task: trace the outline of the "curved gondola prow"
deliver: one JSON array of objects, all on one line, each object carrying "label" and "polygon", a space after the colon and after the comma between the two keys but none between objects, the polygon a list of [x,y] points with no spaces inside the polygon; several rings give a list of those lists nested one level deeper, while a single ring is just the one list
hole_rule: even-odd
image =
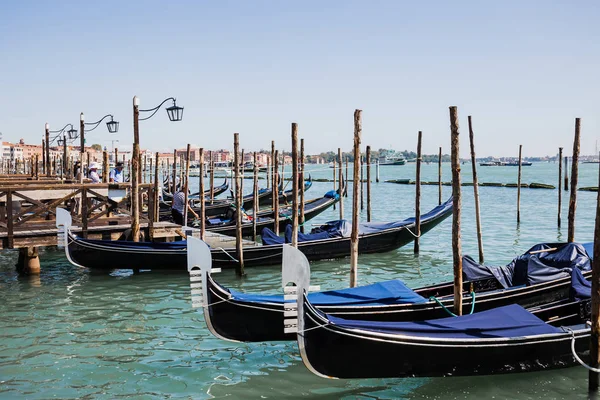
[{"label": "curved gondola prow", "polygon": [[70,230],[72,223],[72,218],[70,212],[62,208],[56,208],[56,220],[55,224],[57,228],[57,247],[65,249],[65,255],[67,259],[71,264],[80,268],[86,268],[86,267],[75,262],[72,258],[69,251],[69,242],[71,233]]},{"label": "curved gondola prow", "polygon": [[214,329],[210,316],[210,305],[208,302],[208,280],[210,274],[220,272],[220,268],[212,269],[212,257],[210,249],[206,243],[199,239],[188,235],[187,242],[187,267],[190,278],[191,299],[193,308],[202,307],[205,321],[210,332],[217,337],[225,340],[229,340],[222,336]]},{"label": "curved gondola prow", "polygon": [[[304,253],[290,245],[284,244],[282,250],[283,255],[282,272],[282,284],[284,292],[284,300],[289,300],[289,302],[284,302],[284,333],[296,333],[301,336],[303,329],[303,324],[300,318],[302,311],[302,296],[307,292],[312,290],[317,291],[321,288],[310,286],[310,264]],[[288,286],[291,282],[294,286]]]}]

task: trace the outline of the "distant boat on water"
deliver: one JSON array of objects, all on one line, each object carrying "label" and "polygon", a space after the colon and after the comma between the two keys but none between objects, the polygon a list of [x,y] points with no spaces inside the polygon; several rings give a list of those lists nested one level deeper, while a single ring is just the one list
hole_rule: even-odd
[{"label": "distant boat on water", "polygon": [[385,156],[383,157],[379,157],[378,161],[380,166],[385,165],[402,165],[406,164],[406,160],[404,158],[400,157],[389,157]]},{"label": "distant boat on water", "polygon": [[[486,162],[482,162],[481,161],[480,166],[518,166],[520,162],[516,161],[505,162],[497,160],[491,160],[493,161]],[[531,166],[532,162],[525,161],[521,161],[521,166]]]}]

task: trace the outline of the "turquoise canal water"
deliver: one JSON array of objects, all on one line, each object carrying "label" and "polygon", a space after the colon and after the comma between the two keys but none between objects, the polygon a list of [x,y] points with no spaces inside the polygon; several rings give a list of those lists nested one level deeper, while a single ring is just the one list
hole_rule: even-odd
[{"label": "turquoise canal water", "polygon": [[[202,315],[190,305],[189,279],[186,273],[161,274],[150,272],[136,274],[126,271],[95,273],[71,266],[57,248],[41,250],[42,272],[39,277],[19,277],[15,272],[16,253],[7,251],[0,254],[0,398],[60,399],[103,399],[124,398],[147,399],[177,398],[194,399],[217,398],[248,399],[313,398],[458,399],[507,398],[536,399],[587,398],[587,371],[580,367],[545,372],[462,378],[338,380],[327,380],[314,376],[302,365],[295,342],[236,344],[215,339],[205,327]],[[568,192],[563,192],[563,228],[557,228],[557,190],[523,189],[521,195],[521,225],[516,224],[516,188],[480,187],[480,193],[486,263],[504,264],[538,242],[567,240]],[[447,220],[421,238],[421,254],[414,256],[412,245],[384,254],[361,256],[359,260],[359,284],[365,284],[398,277],[412,287],[452,280],[451,219]],[[381,182],[373,186],[373,220],[405,219],[414,213],[414,186],[383,183],[385,179],[414,178],[414,163],[403,166],[380,167]],[[247,277],[240,281],[230,269],[216,276],[221,283],[241,291],[279,293],[280,267],[247,268]],[[311,263],[312,283],[327,289],[347,287],[349,280],[349,259]],[[577,192],[576,240],[589,242],[593,239],[596,193]],[[464,254],[477,255],[472,187],[463,187],[462,245]],[[523,169],[523,182],[556,183],[558,164],[539,163]],[[517,167],[480,167],[480,182],[516,182]],[[580,186],[597,186],[598,164],[581,164],[580,169]],[[424,186],[422,190],[422,213],[437,205],[437,186]],[[318,197],[331,188],[332,183],[315,183],[306,198]],[[437,180],[437,164],[423,165],[423,180]],[[312,177],[331,177],[331,169],[311,165]],[[339,211],[329,210],[310,223],[320,223],[337,218]],[[463,181],[470,181],[470,163],[463,166]],[[450,180],[449,164],[444,164],[444,180]],[[451,187],[443,186],[444,200],[451,195]],[[345,209],[349,210],[350,198],[345,199]]]}]

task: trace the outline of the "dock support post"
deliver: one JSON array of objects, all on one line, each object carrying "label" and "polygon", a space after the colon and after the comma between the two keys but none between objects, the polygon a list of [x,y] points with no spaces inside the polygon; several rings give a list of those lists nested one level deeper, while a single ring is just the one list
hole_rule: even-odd
[{"label": "dock support post", "polygon": [[566,191],[570,190],[568,188],[569,184],[568,169],[568,156],[565,156],[564,159],[564,190]]},{"label": "dock support post", "polygon": [[580,149],[580,118],[575,118],[575,133],[573,145],[573,151],[571,165],[572,170],[571,173],[571,189],[569,205],[568,224],[568,242],[574,242],[575,230],[576,197],[578,178],[578,161]]},{"label": "dock support post", "polygon": [[557,225],[560,229],[561,225],[561,219],[562,197],[562,156],[563,148],[559,146],[558,165],[559,163],[558,180],[558,206],[557,221]]},{"label": "dock support post", "polygon": [[[332,173],[333,171],[333,191],[335,192],[337,188],[337,164],[335,154],[332,162],[333,166]],[[333,209],[336,210],[336,205],[335,202],[333,205]],[[341,219],[344,217],[340,216],[340,220]]]},{"label": "dock support post", "polygon": [[[471,116],[468,116],[469,131],[470,145],[471,154],[472,170],[473,179],[474,195],[475,205],[476,227],[478,244],[479,254],[479,262],[481,265],[484,261],[484,256],[482,238],[482,234],[480,212],[480,206],[478,186],[477,170],[476,161],[476,155],[474,145],[474,135],[472,125],[472,120]],[[440,149],[440,155],[441,153],[441,147]]]},{"label": "dock support post", "polygon": [[376,183],[379,183],[380,179],[379,173],[379,169],[380,165],[379,164],[379,160],[377,160],[376,163]]},{"label": "dock support post", "polygon": [[242,219],[241,208],[242,197],[240,187],[241,187],[240,183],[239,140],[239,133],[234,133],[234,159],[235,193],[235,199],[234,199],[236,210],[236,250],[238,262],[236,266],[236,274],[239,276],[245,276],[243,257]]},{"label": "dock support post", "polygon": [[108,153],[107,151],[103,151],[103,156],[102,175],[102,182],[104,183],[108,183],[109,173],[109,168]]},{"label": "dock support post", "polygon": [[304,172],[304,166],[305,168],[304,159],[304,141],[303,137],[300,141],[300,181],[299,185],[300,195],[300,220],[299,220],[301,232],[304,233],[304,227],[305,219],[304,210],[305,204],[304,181],[305,177]]},{"label": "dock support post", "polygon": [[370,145],[366,147],[366,170],[367,180],[366,184],[367,210],[367,222],[371,222],[371,165],[371,149]]},{"label": "dock support post", "polygon": [[354,157],[353,176],[353,188],[352,211],[352,224],[351,241],[350,264],[350,287],[356,287],[358,280],[358,273],[357,269],[358,265],[358,249],[359,239],[358,235],[359,215],[359,203],[358,205],[361,190],[359,176],[361,166],[360,157],[360,150],[362,127],[362,110],[356,109],[354,113],[354,144],[353,153]]},{"label": "dock support post", "polygon": [[339,210],[340,220],[345,218],[344,217],[343,192],[342,188],[343,188],[344,183],[343,182],[343,173],[342,166],[343,168],[342,153],[341,148],[338,148],[338,165],[339,169],[338,174],[338,185],[340,197],[339,202]]},{"label": "dock support post", "polygon": [[[298,131],[297,123],[292,123],[291,131],[292,141],[292,190],[293,194],[292,205],[292,246],[298,248],[298,210],[299,206],[298,202],[299,182],[298,177],[299,173],[298,152]],[[341,174],[341,160],[340,162],[340,176]]]},{"label": "dock support post", "polygon": [[421,152],[422,146],[422,131],[418,131],[418,136],[417,150],[416,169],[415,192],[415,232],[414,251],[415,255],[419,253],[420,239],[420,210],[421,188],[421,160],[422,156]]},{"label": "dock support post", "polygon": [[349,166],[348,168],[349,162],[349,156],[346,156],[345,165],[345,170],[346,174],[345,179],[345,186],[346,190],[343,192],[345,192],[344,197],[348,197],[348,190],[347,190],[349,178],[348,176],[349,174]]},{"label": "dock support post", "polygon": [[174,149],[173,156],[172,176],[171,194],[174,195],[176,192],[176,188],[177,168],[177,151],[178,150]]},{"label": "dock support post", "polygon": [[188,142],[186,150],[185,167],[185,173],[184,180],[185,178],[184,193],[184,199],[183,226],[186,227],[188,226],[187,217],[188,219],[188,206],[189,194],[188,196],[189,190],[189,172],[190,160],[191,146]]},{"label": "dock support post", "polygon": [[359,154],[360,166],[360,184],[361,188],[360,193],[360,211],[364,210],[364,171],[363,164],[364,166],[364,161],[362,157],[362,154]]},{"label": "dock support post", "polygon": [[[276,174],[276,159],[275,142],[273,139],[271,142],[271,158],[272,170],[269,170],[268,174],[271,174],[272,204],[272,209],[275,210],[275,199],[276,187],[278,184],[278,180]],[[272,230],[275,231],[275,229]]]},{"label": "dock support post", "polygon": [[27,275],[40,275],[40,264],[38,251],[37,247],[24,247],[19,249],[19,254],[17,264],[17,270],[20,274]]},{"label": "dock support post", "polygon": [[47,177],[50,177],[51,175],[50,154],[50,149],[49,151],[50,144],[49,129],[49,125],[47,122],[45,125],[45,141],[46,145],[45,150],[45,160],[46,164],[45,171]]},{"label": "dock support post", "polygon": [[452,175],[453,207],[452,241],[453,261],[454,283],[454,303],[453,312],[457,315],[462,315],[462,289],[463,285],[462,268],[461,239],[460,227],[461,211],[461,189],[459,147],[459,128],[457,107],[452,105],[449,109],[450,114],[451,132],[451,153]]},{"label": "dock support post", "polygon": [[210,200],[211,204],[213,203],[214,199],[214,160],[213,151],[210,151],[210,177],[209,181],[210,189]]}]

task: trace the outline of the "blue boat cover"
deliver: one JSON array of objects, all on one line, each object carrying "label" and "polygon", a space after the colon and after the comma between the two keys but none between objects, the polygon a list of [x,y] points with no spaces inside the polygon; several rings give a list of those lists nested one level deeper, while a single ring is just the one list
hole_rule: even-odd
[{"label": "blue boat cover", "polygon": [[262,230],[261,234],[261,238],[263,245],[269,245],[282,244],[286,243],[284,238],[277,235],[271,230],[266,227]]},{"label": "blue boat cover", "polygon": [[[505,288],[523,285],[531,285],[550,281],[571,276],[571,272],[574,268],[585,270],[591,269],[591,259],[582,244],[578,243],[555,244],[547,243],[542,243],[534,246],[525,253],[515,258],[507,266],[492,266],[480,265],[469,256],[463,256],[463,275],[465,280],[476,280],[494,278]],[[559,247],[556,251],[529,254],[533,251],[547,249]]]},{"label": "blue boat cover", "polygon": [[[312,234],[324,232],[328,232],[329,237],[350,237],[352,229],[352,225],[350,221],[346,220],[337,220],[328,222],[311,230]],[[390,229],[398,228],[409,225],[414,224],[415,220],[414,216],[406,219],[392,222],[371,222],[359,224],[359,235],[374,233]],[[437,206],[428,212],[422,215],[420,219],[421,223],[425,223],[434,218],[438,217],[451,211],[453,203],[452,197],[445,202]]]},{"label": "blue boat cover", "polygon": [[547,324],[520,306],[514,304],[463,316],[438,319],[415,322],[392,322],[348,320],[332,316],[326,315],[330,322],[336,325],[347,328],[355,328],[384,333],[422,337],[467,339],[482,338],[509,338],[543,334],[562,333],[562,329]]},{"label": "blue boat cover", "polygon": [[109,240],[98,240],[78,238],[82,242],[115,248],[124,249],[145,249],[152,250],[150,249],[165,250],[185,250],[187,247],[187,241],[159,242],[135,242],[131,241]]},{"label": "blue boat cover", "polygon": [[591,282],[587,280],[579,269],[574,268],[571,275],[571,282],[570,295],[571,299],[580,301],[592,298],[591,297]]},{"label": "blue boat cover", "polygon": [[[413,303],[422,303],[428,300],[419,295],[409,288],[400,280],[390,280],[369,285],[339,290],[311,293],[308,294],[309,301],[316,306],[340,306],[363,305],[361,306]],[[283,295],[264,295],[246,294],[229,290],[234,300],[251,303],[269,303],[284,304],[284,299]]]}]

